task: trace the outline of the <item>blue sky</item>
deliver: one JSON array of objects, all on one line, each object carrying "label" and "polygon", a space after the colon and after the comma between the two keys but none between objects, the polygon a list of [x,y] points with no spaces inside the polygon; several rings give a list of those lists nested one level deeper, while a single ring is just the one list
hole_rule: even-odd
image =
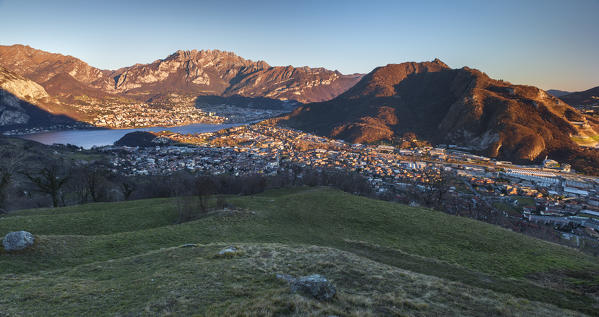
[{"label": "blue sky", "polygon": [[0,45],[22,43],[36,48],[75,56],[98,68],[113,69],[138,63],[145,63],[165,57],[178,49],[218,49],[230,51],[251,60],[266,60],[270,65],[320,66],[346,73],[368,72],[377,66],[408,61],[421,61],[439,58],[454,68],[467,66],[480,69],[494,78],[507,80],[514,83],[535,85],[545,89],[582,90],[599,85],[599,0],[556,1],[552,0],[490,1],[350,1],[323,0],[317,1],[249,1],[150,1],[52,1],[0,0]]}]

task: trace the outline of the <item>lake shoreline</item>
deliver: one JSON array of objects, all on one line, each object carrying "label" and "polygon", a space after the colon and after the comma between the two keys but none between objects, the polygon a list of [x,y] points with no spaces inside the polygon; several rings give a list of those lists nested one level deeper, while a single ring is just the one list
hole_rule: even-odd
[{"label": "lake shoreline", "polygon": [[208,133],[242,125],[251,124],[251,123],[208,124],[193,124],[170,127],[149,127],[126,129],[112,129],[100,127],[80,128],[60,130],[54,130],[24,134],[10,136],[38,142],[46,145],[61,144],[65,145],[70,144],[88,149],[96,147],[111,145],[126,134],[137,131],[152,132],[170,131],[175,133],[188,134]]}]

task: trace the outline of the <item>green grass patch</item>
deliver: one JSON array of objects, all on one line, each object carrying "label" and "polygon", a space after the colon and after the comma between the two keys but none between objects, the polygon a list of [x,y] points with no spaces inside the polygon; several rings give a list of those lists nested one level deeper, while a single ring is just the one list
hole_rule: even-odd
[{"label": "green grass patch", "polygon": [[178,216],[175,202],[169,199],[155,199],[144,201],[129,201],[117,203],[96,203],[58,208],[49,208],[26,210],[10,214],[0,219],[0,233],[4,234],[11,231],[26,230],[39,235],[100,235],[153,228],[174,224]]},{"label": "green grass patch", "polygon": [[[381,315],[410,316],[433,315],[453,316],[474,315],[511,316],[515,315],[574,316],[579,314],[550,305],[523,299],[400,269],[339,250],[313,246],[287,246],[279,244],[242,244],[239,256],[223,258],[215,256],[226,244],[212,244],[189,248],[170,248],[107,262],[99,262],[67,269],[3,279],[0,283],[11,291],[4,293],[0,300],[3,313],[11,315],[46,316],[106,316],[125,315],[160,316],[164,315],[199,316],[276,316],[283,315],[304,316],[308,315],[369,316]],[[291,293],[287,283],[274,277],[278,273],[305,276],[316,272],[325,276],[337,287],[336,297],[330,301],[319,301],[303,295]]]},{"label": "green grass patch", "polygon": [[590,144],[594,143],[599,142],[599,135],[595,135],[591,136],[583,137],[577,136],[573,136],[571,137],[572,141],[573,141],[579,144]]},{"label": "green grass patch", "polygon": [[[326,188],[271,190],[260,195],[227,197],[228,201],[240,209],[235,211],[219,211],[188,223],[173,225],[176,220],[176,200],[159,199],[111,203],[92,204],[55,209],[29,210],[0,218],[0,234],[15,230],[29,230],[39,239],[34,249],[18,254],[0,254],[0,276],[27,276],[32,277],[77,269],[83,265],[118,260],[188,243],[211,244],[215,243],[240,244],[280,243],[292,246],[320,246],[348,251],[375,262],[452,281],[464,283],[473,287],[511,294],[530,300],[555,304],[561,307],[599,313],[596,299],[566,287],[540,285],[532,276],[560,271],[596,273],[599,269],[597,258],[583,254],[575,250],[522,235],[492,225],[423,208],[415,208],[399,204],[369,199]],[[599,281],[590,281],[589,288],[599,285]],[[239,303],[239,307],[250,309],[247,303]]]}]

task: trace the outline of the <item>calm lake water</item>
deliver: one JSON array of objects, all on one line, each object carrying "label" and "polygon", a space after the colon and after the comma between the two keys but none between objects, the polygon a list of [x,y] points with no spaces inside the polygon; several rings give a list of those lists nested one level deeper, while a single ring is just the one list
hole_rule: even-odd
[{"label": "calm lake water", "polygon": [[73,130],[55,131],[31,134],[19,136],[21,138],[36,141],[47,145],[58,144],[70,144],[82,147],[88,149],[94,146],[100,146],[111,145],[126,134],[135,131],[148,131],[157,132],[166,130],[178,133],[187,134],[191,134],[217,131],[223,129],[241,125],[243,124],[192,124],[188,125],[168,128],[159,127],[128,129],[104,130]]}]

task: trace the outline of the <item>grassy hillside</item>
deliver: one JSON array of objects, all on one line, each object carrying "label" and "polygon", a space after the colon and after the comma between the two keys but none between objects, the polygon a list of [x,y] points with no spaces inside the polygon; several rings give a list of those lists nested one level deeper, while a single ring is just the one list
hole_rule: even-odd
[{"label": "grassy hillside", "polygon": [[[175,225],[177,214],[175,201],[166,199],[92,204],[56,209],[41,209],[24,211],[0,218],[0,235],[15,230],[30,230],[39,239],[32,250],[17,254],[0,253],[0,287],[11,290],[0,299],[0,305],[11,315],[79,315],[91,313],[149,315],[169,313],[211,315],[231,314],[252,315],[317,313],[344,315],[378,314],[427,315],[445,313],[452,315],[569,315],[574,310],[592,315],[599,314],[598,298],[588,295],[599,288],[599,265],[597,259],[564,247],[534,239],[483,223],[434,211],[364,198],[325,188],[270,191],[260,195],[228,198],[239,210],[214,212],[196,221]],[[323,303],[290,293],[286,285],[273,277],[277,272],[301,275],[320,273],[330,278],[338,286],[339,298],[331,303]],[[215,257],[219,249],[232,244],[242,249],[238,256],[224,259]],[[197,243],[197,248],[177,248],[184,243]]]}]

